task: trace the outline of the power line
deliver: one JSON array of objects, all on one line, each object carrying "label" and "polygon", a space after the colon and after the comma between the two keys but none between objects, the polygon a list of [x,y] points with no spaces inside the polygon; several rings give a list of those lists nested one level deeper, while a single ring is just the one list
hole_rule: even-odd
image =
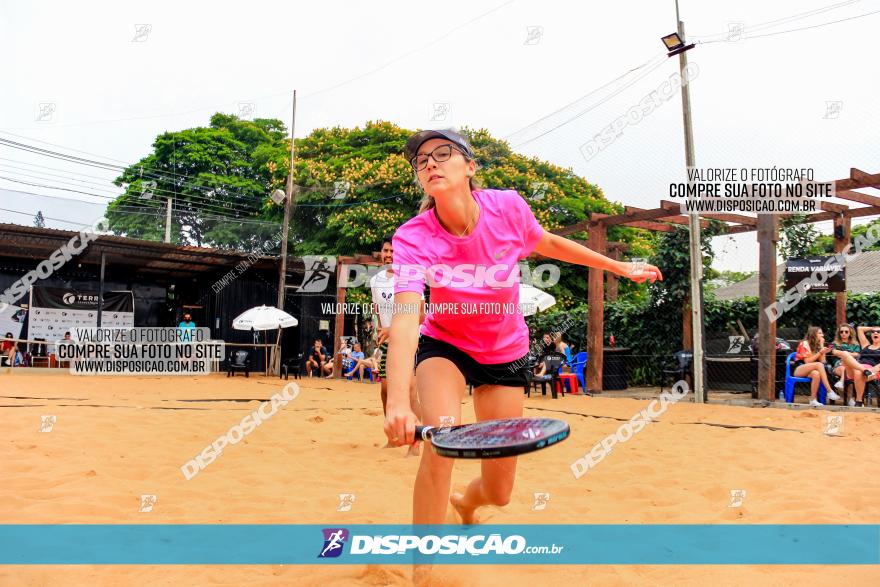
[{"label": "power line", "polygon": [[523,146],[557,130],[604,104],[654,71],[663,65],[666,60],[664,59],[659,61],[654,65],[637,77],[616,89],[606,97],[564,121],[532,138],[514,145],[514,148]]},{"label": "power line", "polygon": [[[767,21],[743,28],[752,31],[756,31],[796,21],[805,18],[854,4],[858,3],[862,0],[845,0],[845,1],[811,10]],[[689,35],[691,40],[707,39],[713,37],[725,37],[725,39],[730,36],[730,31],[706,35]]]},{"label": "power line", "polygon": [[[34,187],[39,187],[81,194],[111,200],[108,204],[119,200],[124,194],[117,196],[108,196],[52,185],[38,184],[4,176],[0,176],[0,178],[9,181]],[[188,202],[189,206],[199,210],[203,210],[212,213],[225,212],[227,209],[221,206],[213,205],[217,209],[209,208],[204,205]],[[157,191],[162,191],[167,193],[171,193],[170,191],[153,188]],[[153,201],[144,197],[144,200],[152,202]],[[89,203],[98,203],[96,202],[86,202]],[[160,202],[159,207],[163,206]]]},{"label": "power line", "polygon": [[[848,21],[854,20],[880,13],[880,9],[869,12],[860,14],[849,17],[831,21],[824,22],[812,25],[757,35],[743,35],[738,39],[752,39],[779,35],[819,28]],[[722,39],[716,39],[712,40],[696,41],[697,44],[709,44],[721,42],[729,42],[727,38]],[[750,27],[744,27],[744,31],[750,30]],[[727,36],[731,35],[728,31]],[[761,30],[756,28],[752,30]],[[849,3],[841,3],[842,5]],[[833,8],[837,8],[836,4]],[[760,27],[763,28],[770,28],[768,27]]]},{"label": "power line", "polygon": [[510,133],[504,137],[505,140],[537,124],[546,120],[581,101],[627,76],[632,73],[646,66],[651,62],[658,59],[658,57],[664,53],[661,52],[650,59],[639,65],[628,70],[619,76],[581,96],[575,100],[546,115],[514,132]]}]

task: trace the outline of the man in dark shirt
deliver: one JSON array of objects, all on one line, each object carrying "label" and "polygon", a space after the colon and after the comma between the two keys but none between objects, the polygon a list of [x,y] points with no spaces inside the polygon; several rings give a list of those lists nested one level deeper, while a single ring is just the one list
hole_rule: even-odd
[{"label": "man in dark shirt", "polygon": [[308,359],[306,363],[306,369],[311,378],[313,369],[318,369],[319,375],[324,374],[328,377],[332,377],[333,367],[333,363],[326,349],[324,348],[320,339],[315,339],[313,348],[310,351]]}]

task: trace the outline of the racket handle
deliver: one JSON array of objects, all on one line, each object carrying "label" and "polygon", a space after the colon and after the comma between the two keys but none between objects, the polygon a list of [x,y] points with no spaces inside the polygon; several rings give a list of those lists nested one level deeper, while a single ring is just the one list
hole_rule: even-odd
[{"label": "racket handle", "polygon": [[420,439],[424,441],[430,441],[430,439],[433,435],[433,430],[436,428],[432,426],[415,426],[415,435],[416,439]]}]

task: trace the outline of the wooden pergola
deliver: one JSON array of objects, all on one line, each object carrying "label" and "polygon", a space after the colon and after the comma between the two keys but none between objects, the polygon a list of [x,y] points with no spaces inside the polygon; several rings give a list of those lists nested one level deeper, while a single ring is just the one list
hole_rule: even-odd
[{"label": "wooden pergola", "polygon": [[[614,215],[591,213],[589,219],[551,231],[563,237],[587,231],[587,241],[572,239],[595,251],[616,259],[630,247],[627,243],[607,242],[607,229],[611,226],[624,226],[659,232],[670,232],[688,224],[688,219],[677,202],[661,200],[658,208],[648,209],[626,206],[623,214]],[[822,200],[819,204],[822,211],[806,216],[804,223],[834,221],[835,252],[841,252],[850,243],[852,218],[880,215],[880,197],[853,191],[861,188],[880,187],[880,173],[870,174],[852,167],[849,178],[835,180],[836,198],[865,205],[857,208]],[[760,308],[766,308],[775,303],[777,293],[776,244],[778,240],[778,220],[790,216],[785,214],[760,214],[756,217],[732,213],[702,213],[701,228],[708,228],[710,219],[722,222],[727,226],[726,235],[756,231],[759,245],[759,286]],[[588,269],[588,315],[586,329],[588,360],[585,375],[586,389],[596,394],[602,391],[602,369],[604,357],[604,301],[616,300],[618,291],[618,276]],[[774,400],[775,354],[766,352],[759,357],[758,397]],[[759,316],[759,348],[775,347],[776,326],[762,310]],[[339,257],[337,268],[337,285],[341,284],[341,266],[351,263],[380,267],[379,254]],[[692,350],[692,308],[689,299],[682,309],[683,347]],[[344,314],[337,313],[335,320],[334,353],[336,377],[341,376],[340,338],[344,325]],[[846,322],[846,292],[836,293],[836,322],[840,324]],[[337,286],[337,303],[345,303],[345,288]],[[543,259],[538,254],[531,259]]]},{"label": "wooden pergola", "polygon": [[[675,225],[688,225],[688,219],[678,203],[662,200],[658,208],[648,209],[626,206],[623,214],[613,215],[591,213],[589,219],[551,232],[564,237],[586,231],[588,241],[577,241],[595,251],[617,259],[625,244],[607,242],[607,227],[612,226],[625,226],[660,232],[676,231]],[[872,175],[852,167],[850,177],[835,181],[835,197],[867,206],[855,208],[823,200],[819,202],[822,212],[808,215],[803,222],[812,223],[830,220],[834,222],[835,252],[841,252],[851,241],[851,218],[880,215],[880,198],[854,191],[859,188],[880,187],[880,173]],[[702,213],[701,228],[707,228],[709,219],[726,223],[728,235],[756,231],[759,244],[760,307],[765,308],[775,303],[777,282],[776,267],[776,244],[778,240],[778,220],[791,215],[783,214],[760,214],[756,217],[730,213]],[[604,301],[616,299],[618,277],[601,271],[588,270],[588,319],[586,331],[588,359],[585,382],[587,389],[595,394],[602,391],[602,368],[604,356]],[[759,361],[758,393],[761,398],[774,399],[775,354],[761,354]],[[759,317],[759,348],[775,347],[776,326],[762,310]],[[692,309],[689,299],[683,308],[683,347],[692,350]],[[846,322],[846,292],[836,293],[836,319],[838,324]]]}]

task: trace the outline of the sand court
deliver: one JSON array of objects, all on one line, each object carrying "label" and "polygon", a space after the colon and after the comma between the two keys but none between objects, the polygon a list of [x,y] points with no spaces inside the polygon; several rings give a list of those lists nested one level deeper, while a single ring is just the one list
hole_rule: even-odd
[{"label": "sand court", "polygon": [[[379,386],[318,378],[297,380],[301,392],[187,479],[180,468],[291,382],[268,377],[76,377],[63,374],[9,374],[0,376],[0,456],[4,481],[0,486],[0,515],[5,524],[333,524],[410,523],[412,485],[419,459],[404,456],[405,449],[385,449]],[[561,418],[571,424],[571,437],[554,448],[520,457],[515,492],[509,506],[480,510],[481,521],[496,524],[773,524],[880,524],[880,480],[872,473],[880,469],[880,417],[875,413],[843,412],[842,429],[836,437],[826,434],[828,411],[695,405],[684,399],[622,444],[578,480],[570,465],[649,403],[645,400],[571,396],[555,400],[533,394],[526,402],[525,416]],[[704,584],[711,574],[713,584],[821,584],[840,580],[856,585],[877,584],[880,570],[866,566],[442,566],[435,581],[440,585],[513,585],[576,581],[580,584],[615,585],[642,582],[659,585]],[[411,571],[405,566],[14,566],[0,569],[0,585],[214,584],[219,585],[407,585]],[[452,485],[460,491],[480,469],[477,462],[457,461]],[[465,422],[474,420],[472,398],[465,393],[461,414]],[[446,522],[458,523],[450,507]]]}]

